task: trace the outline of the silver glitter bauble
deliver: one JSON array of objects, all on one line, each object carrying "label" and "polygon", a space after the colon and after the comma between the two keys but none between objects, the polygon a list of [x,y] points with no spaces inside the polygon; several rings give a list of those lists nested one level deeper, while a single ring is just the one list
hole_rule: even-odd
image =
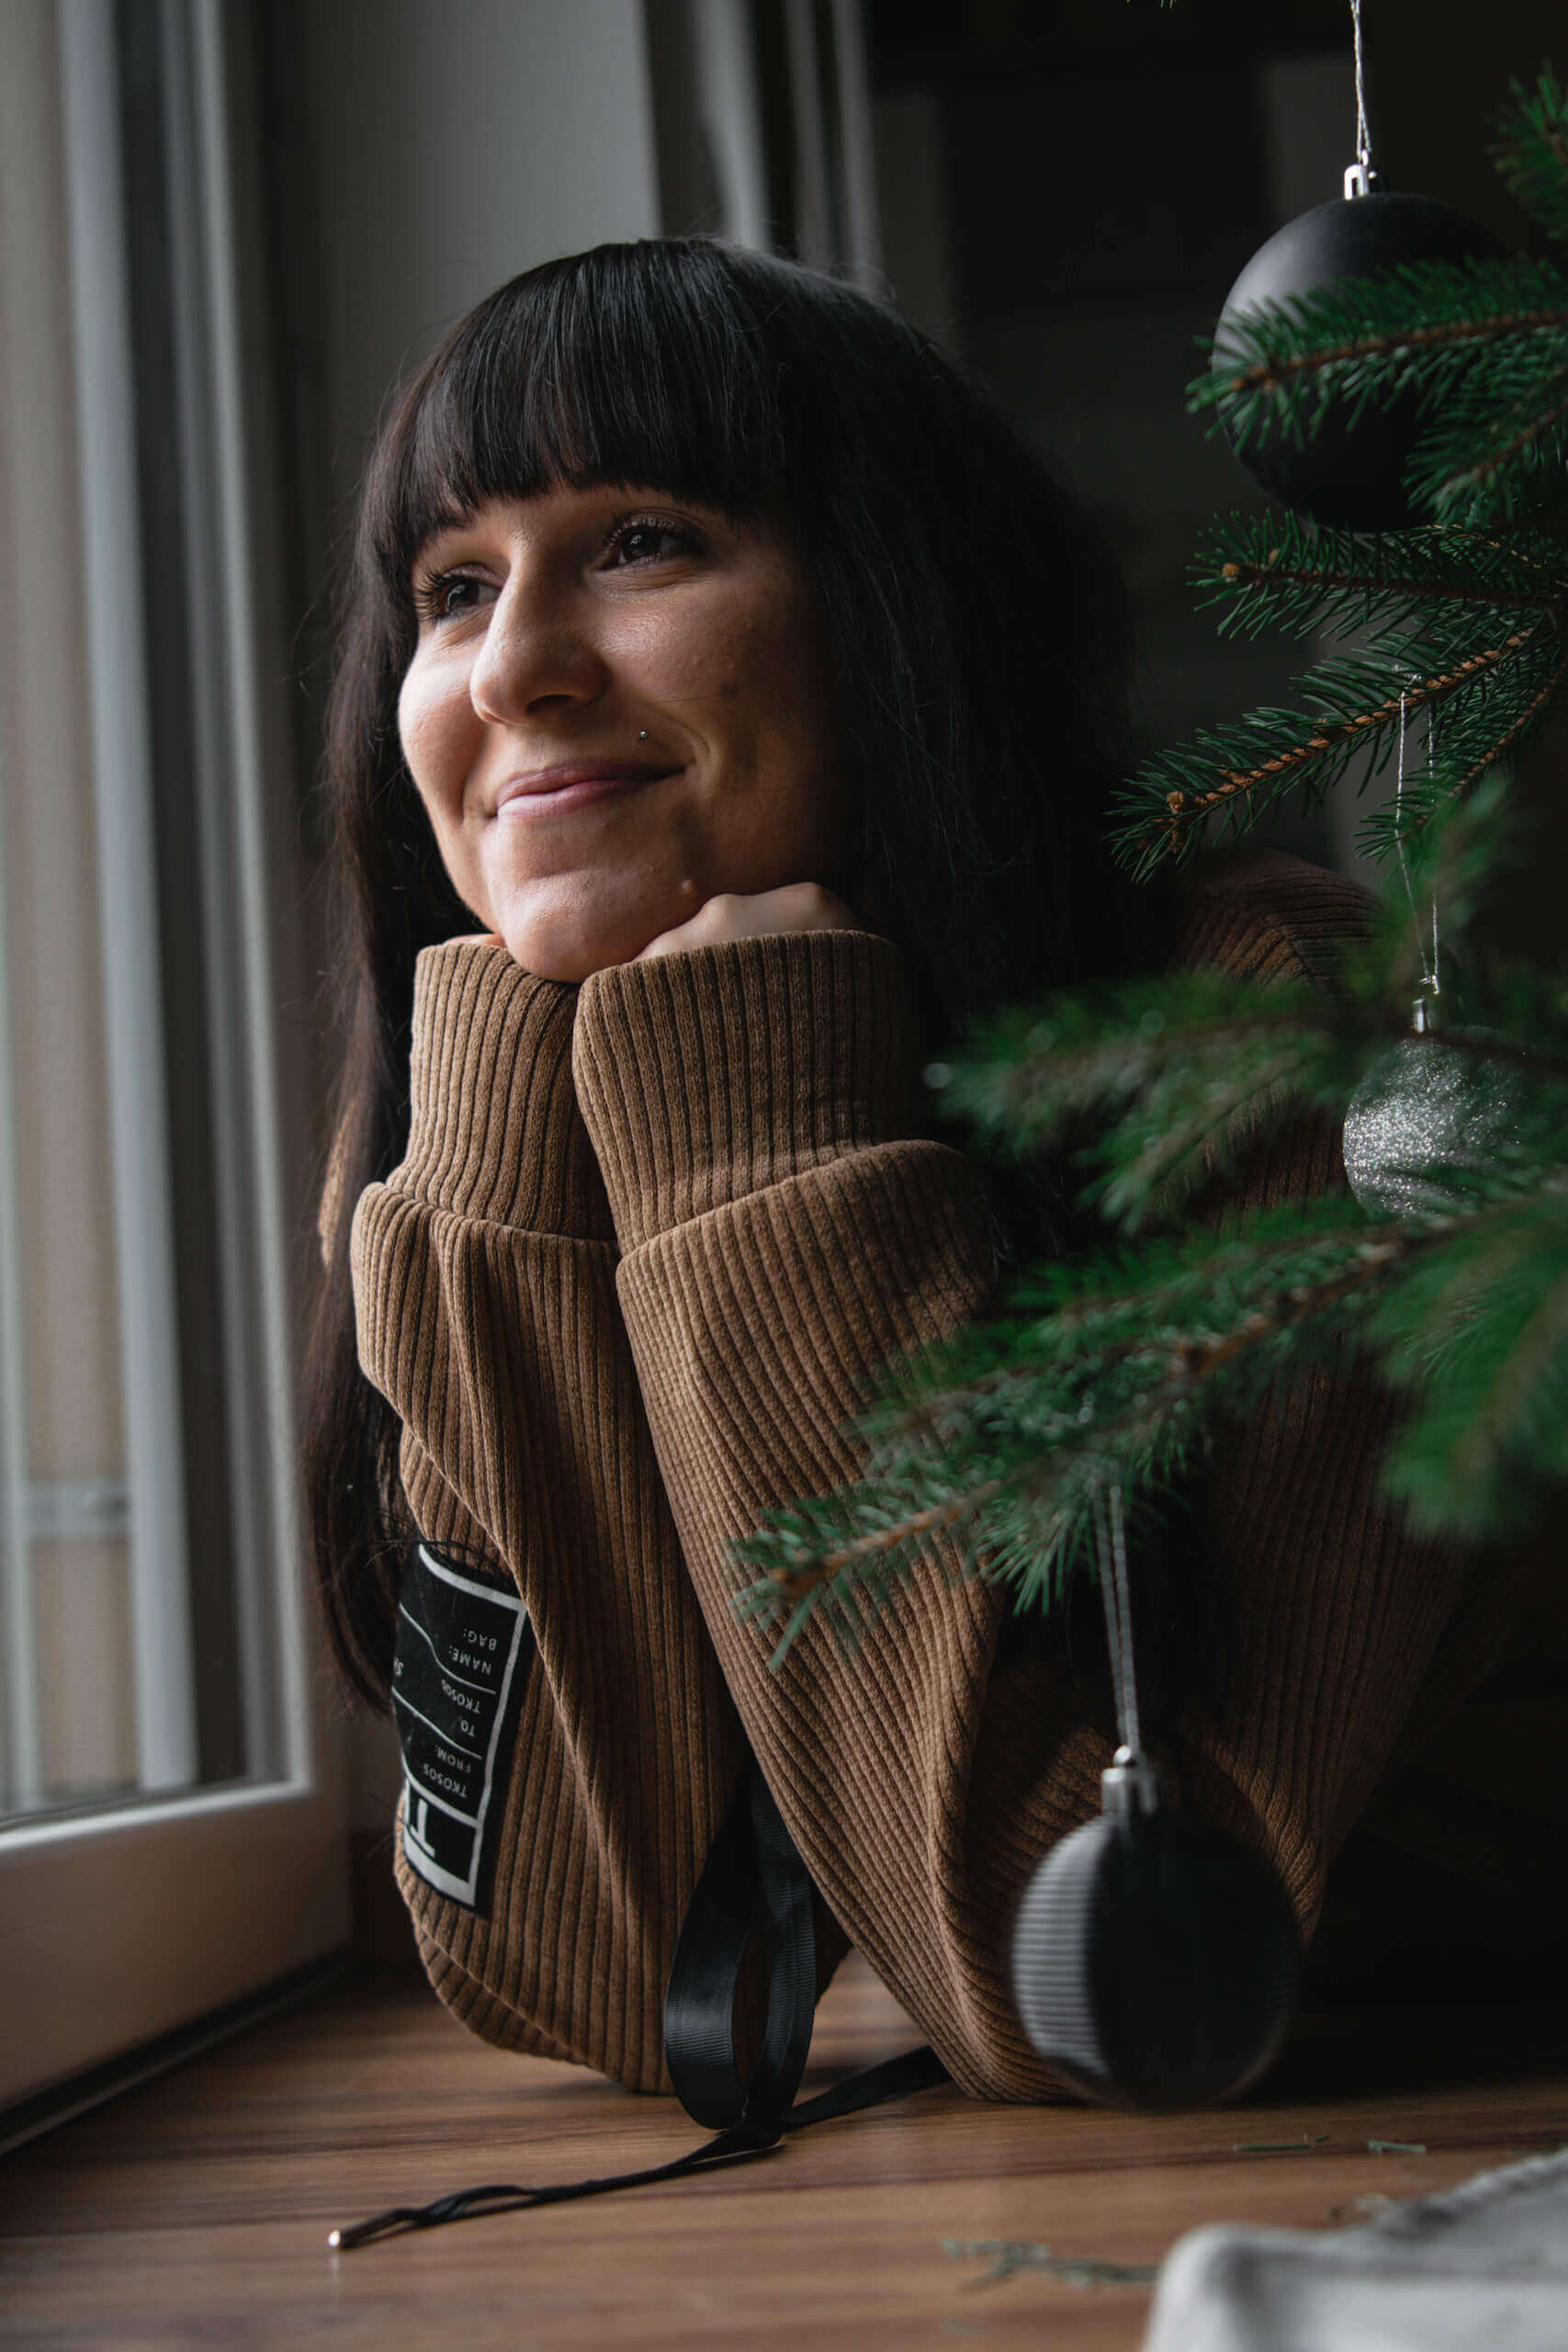
[{"label": "silver glitter bauble", "polygon": [[1392,1047],[1370,1070],[1351,1099],[1344,1127],[1344,1159],[1351,1191],[1361,1207],[1377,1217],[1416,1220],[1451,1213],[1467,1205],[1469,1195],[1456,1170],[1498,1159],[1520,1136],[1523,1111],[1518,1076],[1508,1068],[1452,1050],[1439,1033],[1416,1035]]}]

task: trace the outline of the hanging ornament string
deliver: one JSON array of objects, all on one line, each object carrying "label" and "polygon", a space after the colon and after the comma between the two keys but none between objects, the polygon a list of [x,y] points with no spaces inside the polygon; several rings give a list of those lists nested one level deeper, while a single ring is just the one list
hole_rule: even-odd
[{"label": "hanging ornament string", "polygon": [[[1346,194],[1367,194],[1375,176],[1372,160],[1370,129],[1366,107],[1361,10],[1361,0],[1350,0],[1353,27],[1355,90],[1357,111],[1357,143],[1358,164],[1347,175]],[[1359,184],[1353,191],[1350,186],[1351,174],[1359,175]]]},{"label": "hanging ornament string", "polygon": [[1121,1748],[1135,1758],[1142,1755],[1122,1491],[1115,1483],[1095,1499],[1094,1521]]},{"label": "hanging ornament string", "polygon": [[1292,2013],[1297,1969],[1296,1929],[1282,1887],[1267,1862],[1201,1814],[1180,1810],[1174,1787],[1142,1748],[1122,1490],[1113,1482],[1089,1504],[1089,1518],[1098,1555],[1119,1737],[1113,1762],[1101,1775],[1101,1813],[1052,1845],[1023,1891],[1012,1928],[1011,1982],[1018,2015],[1032,2048],[1059,2080],[1095,2100],[1123,2108],[1173,2108],[1235,2097],[1260,2074],[1281,2044]]},{"label": "hanging ornament string", "polygon": [[[1412,1008],[1412,1033],[1374,1059],[1349,1098],[1342,1132],[1344,1162],[1351,1193],[1364,1210],[1380,1220],[1422,1223],[1474,1206],[1472,1171],[1496,1164],[1520,1148],[1522,1111],[1517,1074],[1495,1064],[1468,1062],[1433,1039],[1441,989],[1438,904],[1435,891],[1431,899],[1429,951],[1405,847],[1403,825],[1405,702],[1402,695],[1394,805],[1396,842],[1422,973]],[[1435,731],[1428,714],[1427,773],[1435,766]]]},{"label": "hanging ornament string", "polygon": [[[1402,690],[1400,700],[1400,727],[1397,755],[1395,800],[1395,833],[1401,869],[1422,964],[1422,995],[1416,1002],[1414,1025],[1417,1033],[1424,1033],[1429,1024],[1427,999],[1440,996],[1438,911],[1435,890],[1431,901],[1431,944],[1428,955],[1416,903],[1403,825],[1403,800],[1405,776],[1406,695]],[[1427,740],[1428,768],[1433,758],[1430,720]]]}]

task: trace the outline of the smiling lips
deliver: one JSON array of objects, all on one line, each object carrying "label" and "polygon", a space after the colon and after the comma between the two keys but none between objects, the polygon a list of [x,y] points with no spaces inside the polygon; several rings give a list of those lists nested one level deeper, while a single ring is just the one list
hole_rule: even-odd
[{"label": "smiling lips", "polygon": [[497,797],[494,814],[512,820],[535,817],[575,808],[617,791],[633,789],[677,772],[671,767],[649,762],[629,761],[574,762],[515,775],[502,785]]}]

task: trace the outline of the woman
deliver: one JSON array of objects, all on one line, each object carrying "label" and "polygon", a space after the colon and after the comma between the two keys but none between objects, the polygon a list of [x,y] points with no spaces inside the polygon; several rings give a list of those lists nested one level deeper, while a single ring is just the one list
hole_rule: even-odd
[{"label": "woman", "polygon": [[[886,1360],[986,1312],[1003,1264],[1073,1238],[1051,1181],[982,1167],[933,1131],[919,1099],[922,1061],[985,1008],[1170,955],[1245,970],[1317,971],[1359,912],[1349,888],[1288,859],[1240,861],[1168,905],[1117,880],[1100,838],[1120,747],[1124,628],[1113,577],[1092,530],[991,408],[888,308],[790,265],[696,241],[602,248],[514,280],[455,328],[391,414],[365,484],[328,762],[349,898],[347,1057],[315,1359],[310,1485],[329,1623],[348,1676],[377,1702],[393,1683],[409,1774],[396,1864],[428,1972],[457,2015],[497,2043],[587,2063],[637,2088],[667,2088],[660,2005],[682,1912],[750,1747],[815,1883],[821,1982],[852,1939],[970,2093],[1017,2099],[1054,2095],[1007,1996],[1007,1929],[1020,1886],[1051,1842],[1095,1811],[1111,1738],[1102,1691],[1056,1633],[1013,1640],[1004,1596],[932,1557],[888,1626],[849,1659],[818,1629],[771,1672],[769,1634],[735,1616],[725,1547],[778,1501],[846,1482],[857,1459],[840,1430]],[[1194,1682],[1171,1736],[1186,1797],[1269,1855],[1309,1928],[1329,1861],[1461,1634],[1456,1562],[1409,1542],[1370,1498],[1386,1408],[1322,1381],[1216,1463],[1194,1508],[1205,1577],[1227,1598],[1230,1665],[1223,1690]],[[1249,1172],[1253,1198],[1320,1188],[1340,1177],[1334,1136],[1303,1126]]]}]

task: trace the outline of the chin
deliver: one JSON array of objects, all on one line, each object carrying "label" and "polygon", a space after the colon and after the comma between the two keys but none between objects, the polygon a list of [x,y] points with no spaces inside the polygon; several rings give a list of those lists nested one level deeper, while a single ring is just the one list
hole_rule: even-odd
[{"label": "chin", "polygon": [[508,951],[515,962],[538,978],[578,986],[594,972],[634,959],[667,923],[652,918],[626,917],[617,922],[572,921],[563,917],[543,918],[536,912],[502,922],[497,927]]}]

